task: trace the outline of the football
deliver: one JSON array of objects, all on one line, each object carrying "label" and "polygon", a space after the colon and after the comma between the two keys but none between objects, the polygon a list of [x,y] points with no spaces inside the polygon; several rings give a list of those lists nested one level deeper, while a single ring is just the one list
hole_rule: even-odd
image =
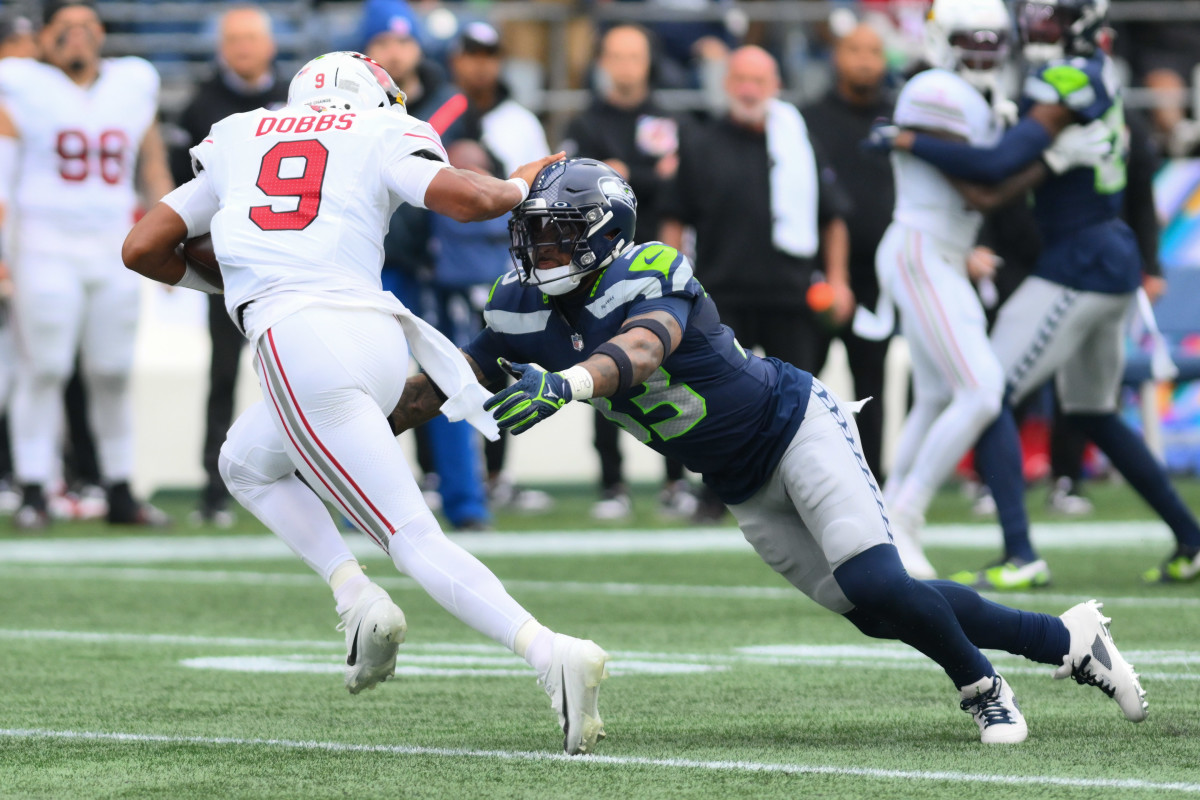
[{"label": "football", "polygon": [[197,270],[210,282],[217,286],[223,286],[223,282],[218,261],[213,250],[211,234],[204,234],[185,241],[183,245],[183,255],[188,265]]}]

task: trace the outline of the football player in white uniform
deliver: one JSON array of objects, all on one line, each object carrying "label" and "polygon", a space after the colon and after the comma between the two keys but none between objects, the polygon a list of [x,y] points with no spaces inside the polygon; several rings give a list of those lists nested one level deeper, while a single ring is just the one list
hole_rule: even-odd
[{"label": "football player in white uniform", "polygon": [[139,304],[139,282],[121,267],[120,248],[138,206],[135,177],[149,201],[155,201],[173,188],[156,122],[159,78],[151,64],[139,58],[100,59],[105,32],[93,7],[83,0],[53,0],[45,5],[45,24],[39,35],[44,60],[6,59],[0,63],[0,201],[12,218],[6,255],[15,286],[14,313],[19,360],[11,423],[16,478],[23,488],[23,503],[14,520],[20,528],[38,528],[47,524],[45,486],[57,473],[57,447],[63,390],[79,353],[89,398],[90,420],[108,496],[110,522],[140,524],[164,522],[162,512],[134,501],[127,484],[133,469],[134,447],[130,379]]},{"label": "football player in white uniform", "polygon": [[[989,191],[954,180],[907,152],[895,151],[891,155],[897,196],[893,220],[877,251],[876,267],[883,298],[881,308],[894,301],[913,363],[914,404],[906,420],[884,493],[891,515],[895,542],[907,570],[919,580],[937,576],[916,539],[932,496],[999,411],[1005,384],[1003,370],[989,342],[984,313],[971,279],[988,276],[989,263],[975,264],[980,273],[969,277],[968,266],[984,211],[1012,198],[1045,177],[1046,166],[1038,163],[1005,185]],[[1008,53],[1009,15],[1002,0],[935,0],[926,21],[926,59],[933,68],[913,76],[898,96],[894,124],[985,147],[997,141],[1004,125],[995,108],[1007,103],[998,79]],[[1071,131],[1059,146],[1061,156],[1046,159],[1060,169],[1089,154],[1072,150],[1089,132]]]},{"label": "football player in white uniform", "polygon": [[403,201],[465,222],[499,217],[521,202],[538,172],[562,153],[519,167],[508,182],[449,167],[440,138],[429,125],[406,115],[400,90],[380,66],[358,53],[333,53],[312,60],[294,76],[285,109],[233,115],[214,125],[208,138],[191,150],[197,177],[168,196],[134,227],[124,246],[125,262],[136,272],[166,283],[214,292],[218,277],[187,264],[175,248],[185,239],[211,231],[228,310],[255,347],[260,381],[265,399],[237,419],[221,451],[220,470],[232,494],[330,583],[347,636],[346,687],[354,694],[392,676],[406,618],[383,590],[366,579],[318,497],[334,504],[440,604],[464,622],[519,654],[535,669],[560,717],[566,753],[588,753],[604,734],[596,700],[608,655],[593,642],[553,633],[518,604],[484,565],[446,538],[425,502],[387,420],[405,385],[409,349],[448,398],[442,411],[496,438],[498,427],[481,406],[488,395],[457,348],[381,289],[382,241],[393,212]]}]

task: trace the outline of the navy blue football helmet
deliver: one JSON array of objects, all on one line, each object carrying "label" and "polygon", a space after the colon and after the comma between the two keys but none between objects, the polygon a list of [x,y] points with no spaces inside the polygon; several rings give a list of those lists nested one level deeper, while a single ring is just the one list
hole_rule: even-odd
[{"label": "navy blue football helmet", "polygon": [[1098,48],[1109,6],[1109,0],[1022,0],[1018,5],[1016,15],[1025,55],[1030,61],[1042,62],[1066,56],[1090,56]]},{"label": "navy blue football helmet", "polygon": [[[632,244],[636,226],[637,202],[631,187],[615,170],[600,161],[584,158],[575,158],[554,163],[544,168],[534,180],[528,198],[513,211],[510,220],[511,252],[523,285],[538,286],[547,294],[564,294],[577,287],[585,275],[604,268]],[[571,255],[569,264],[553,268],[537,269],[542,250],[560,251]]]}]

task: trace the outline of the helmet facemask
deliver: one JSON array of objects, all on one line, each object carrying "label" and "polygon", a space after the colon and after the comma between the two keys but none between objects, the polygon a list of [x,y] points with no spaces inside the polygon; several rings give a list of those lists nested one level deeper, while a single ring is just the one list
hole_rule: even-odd
[{"label": "helmet facemask", "polygon": [[954,72],[983,94],[1001,95],[1002,74],[1008,58],[1011,20],[1003,0],[935,0],[928,13],[925,30],[925,58],[932,66]]},{"label": "helmet facemask", "polygon": [[[592,271],[597,261],[587,241],[586,209],[567,207],[551,208],[536,200],[513,212],[509,222],[511,242],[510,252],[517,266],[522,285],[540,287],[544,293],[554,295],[566,294],[578,286],[584,275]],[[543,259],[552,261],[558,266],[538,266]],[[564,254],[570,257],[565,264],[560,263]],[[540,208],[536,207],[539,202],[544,205]]]},{"label": "helmet facemask", "polygon": [[975,88],[984,93],[996,93],[999,89],[999,76],[1007,60],[1009,52],[1008,31],[989,29],[955,30],[947,38],[956,64],[956,72]]}]

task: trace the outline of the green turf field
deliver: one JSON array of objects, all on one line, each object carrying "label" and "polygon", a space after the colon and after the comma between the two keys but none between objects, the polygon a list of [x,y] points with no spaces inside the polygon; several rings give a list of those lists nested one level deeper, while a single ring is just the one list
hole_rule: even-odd
[{"label": "green turf field", "polygon": [[[0,796],[17,798],[146,797],[195,798],[787,797],[1090,798],[1182,797],[1200,795],[1200,586],[1144,586],[1137,576],[1167,553],[1168,539],[1121,486],[1092,490],[1103,519],[1039,528],[1056,580],[1050,589],[1009,599],[1015,604],[1056,614],[1093,595],[1105,600],[1117,643],[1143,674],[1152,714],[1141,726],[1126,722],[1115,704],[1093,688],[1050,679],[1050,668],[1006,656],[994,660],[1016,691],[1032,731],[1025,744],[984,747],[945,676],[927,660],[899,645],[871,640],[793,591],[727,529],[684,529],[655,517],[652,488],[639,491],[635,522],[598,528],[587,518],[590,490],[563,491],[557,511],[541,518],[500,517],[499,532],[464,539],[539,619],[557,629],[594,638],[615,657],[600,698],[608,735],[595,757],[567,758],[547,698],[522,662],[460,624],[423,595],[380,554],[364,558],[370,575],[391,592],[408,616],[409,632],[395,680],[354,698],[342,686],[343,643],[328,588],[247,517],[231,532],[195,531],[182,522],[173,532],[145,538],[86,523],[62,524],[43,537],[17,536],[0,520]],[[979,566],[992,557],[997,535],[989,526],[967,527],[966,501],[946,492],[931,514],[931,558],[941,570]],[[191,500],[167,496],[159,501],[182,521]],[[1200,484],[1181,484],[1194,509],[1200,505]]]}]

